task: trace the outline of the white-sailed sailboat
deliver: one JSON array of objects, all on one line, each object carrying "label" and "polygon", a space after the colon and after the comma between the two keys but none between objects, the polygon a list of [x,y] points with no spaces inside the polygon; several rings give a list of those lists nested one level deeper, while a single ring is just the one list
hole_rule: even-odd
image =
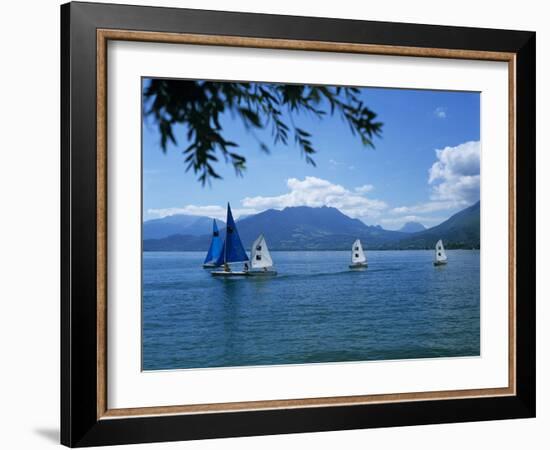
[{"label": "white-sailed sailboat", "polygon": [[436,244],[435,248],[434,263],[433,261],[434,266],[444,265],[447,264],[447,256],[441,239]]},{"label": "white-sailed sailboat", "polygon": [[351,263],[349,266],[350,269],[364,268],[368,267],[367,260],[365,253],[364,253],[360,239],[357,239],[352,246]]},{"label": "white-sailed sailboat", "polygon": [[247,273],[251,276],[274,276],[278,274],[273,268],[273,261],[266,243],[265,237],[261,234],[253,243],[251,251],[251,270]]},{"label": "white-sailed sailboat", "polygon": [[226,231],[225,240],[222,249],[218,258],[215,263],[216,266],[222,268],[222,270],[215,270],[211,272],[211,276],[223,276],[227,277],[234,276],[244,276],[248,275],[248,270],[238,271],[233,271],[230,266],[231,263],[248,263],[249,259],[243,246],[238,233],[231,211],[230,206],[228,202],[227,211]]}]

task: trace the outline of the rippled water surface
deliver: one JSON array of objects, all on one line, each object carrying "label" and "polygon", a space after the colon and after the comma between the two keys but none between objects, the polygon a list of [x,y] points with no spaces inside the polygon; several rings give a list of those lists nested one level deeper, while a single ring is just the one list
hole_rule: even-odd
[{"label": "rippled water surface", "polygon": [[447,266],[433,267],[433,251],[368,251],[369,268],[361,271],[348,271],[349,252],[271,252],[278,272],[278,277],[221,279],[212,277],[208,271],[201,268],[203,254],[191,252],[174,253],[145,252],[143,256],[143,370],[373,360],[480,355],[480,328],[479,251],[457,250],[448,252],[449,262]]}]

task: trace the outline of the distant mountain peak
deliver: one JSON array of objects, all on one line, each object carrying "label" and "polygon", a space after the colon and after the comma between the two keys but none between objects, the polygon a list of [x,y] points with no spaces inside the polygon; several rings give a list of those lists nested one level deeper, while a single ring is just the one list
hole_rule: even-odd
[{"label": "distant mountain peak", "polygon": [[[209,217],[180,214],[174,214],[161,218],[148,220],[143,223],[143,239],[159,239],[178,234],[185,235],[199,236],[211,233],[213,219]],[[215,219],[219,228],[225,227],[225,223],[219,219]]]},{"label": "distant mountain peak", "polygon": [[284,207],[281,211],[303,210],[331,210],[340,211],[336,208],[324,205],[320,206],[313,206],[301,205],[299,206],[290,206]]},{"label": "distant mountain peak", "polygon": [[480,201],[454,214],[450,218],[436,226],[416,233],[412,233],[407,237],[398,242],[396,246],[403,249],[416,248],[433,248],[438,239],[442,239],[447,249],[451,248],[480,249]]},{"label": "distant mountain peak", "polygon": [[420,223],[419,222],[409,221],[404,224],[399,230],[399,231],[407,233],[413,233],[422,231],[426,230],[426,227]]}]

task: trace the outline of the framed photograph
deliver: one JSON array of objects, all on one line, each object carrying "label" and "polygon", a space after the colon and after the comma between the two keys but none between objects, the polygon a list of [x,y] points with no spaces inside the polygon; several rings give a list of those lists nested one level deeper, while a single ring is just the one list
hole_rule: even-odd
[{"label": "framed photograph", "polygon": [[69,2],[61,7],[62,41],[62,155],[61,442],[70,447],[535,417],[535,33],[529,32]]}]

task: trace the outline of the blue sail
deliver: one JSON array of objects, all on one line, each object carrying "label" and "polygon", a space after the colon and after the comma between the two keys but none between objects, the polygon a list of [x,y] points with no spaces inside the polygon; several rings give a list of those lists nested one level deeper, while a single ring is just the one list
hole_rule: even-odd
[{"label": "blue sail", "polygon": [[222,251],[222,244],[217,224],[215,219],[213,219],[213,232],[211,241],[209,249],[203,264],[212,263],[218,259]]},{"label": "blue sail", "polygon": [[228,202],[226,229],[226,235],[224,245],[220,255],[216,262],[216,265],[220,266],[227,263],[242,262],[250,261],[249,260],[248,256],[242,244],[232,215],[230,206]]}]

